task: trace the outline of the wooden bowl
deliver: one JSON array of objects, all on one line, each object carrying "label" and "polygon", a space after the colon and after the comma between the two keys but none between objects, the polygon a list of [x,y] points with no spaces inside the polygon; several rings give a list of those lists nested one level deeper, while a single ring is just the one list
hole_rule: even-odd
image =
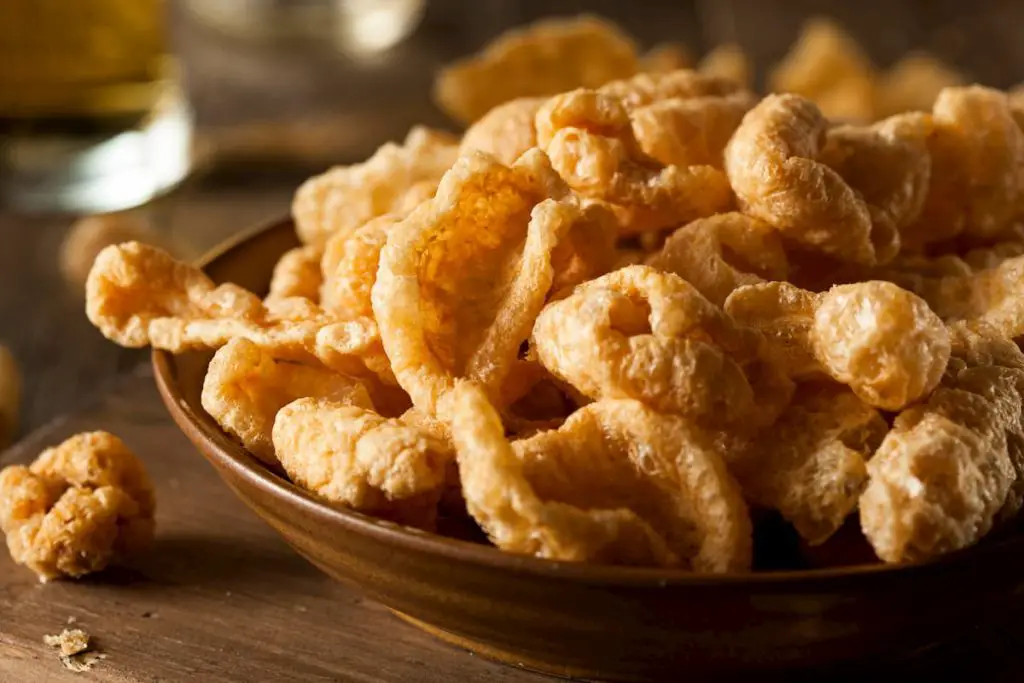
[{"label": "wooden bowl", "polygon": [[[200,391],[209,353],[175,356],[159,351],[152,354],[157,385],[171,416],[236,494],[303,556],[334,578],[350,583],[406,620],[454,644],[507,663],[554,674],[625,681],[676,679],[705,673],[769,672],[895,657],[960,635],[983,615],[1003,612],[1024,585],[1024,546],[1018,533],[929,564],[889,568],[875,565],[836,569],[705,576],[677,571],[574,564],[506,554],[488,546],[427,534],[326,505],[266,468],[228,437],[201,408]],[[279,254],[298,244],[290,221],[281,221],[228,244],[205,262],[206,271],[217,281],[229,281],[263,292]]]}]

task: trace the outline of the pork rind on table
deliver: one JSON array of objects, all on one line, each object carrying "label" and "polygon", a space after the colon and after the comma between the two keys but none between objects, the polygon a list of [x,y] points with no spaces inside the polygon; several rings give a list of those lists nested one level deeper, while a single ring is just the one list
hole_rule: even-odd
[{"label": "pork rind on table", "polygon": [[538,314],[551,293],[600,274],[611,266],[615,225],[610,215],[599,205],[587,205],[571,194],[539,149],[531,151],[509,167],[480,152],[459,160],[443,179],[435,197],[393,228],[383,251],[372,297],[384,347],[399,384],[411,396],[414,406],[432,416],[445,414],[444,400],[458,379],[476,379],[496,398]]},{"label": "pork rind on table", "polygon": [[469,511],[500,549],[553,559],[683,567],[710,573],[748,569],[751,558],[751,523],[739,489],[718,453],[681,418],[659,414],[632,400],[604,400],[577,410],[560,428],[508,443],[498,414],[479,387],[463,383],[453,394],[452,431],[457,449],[460,476]]},{"label": "pork rind on table", "polygon": [[45,451],[30,466],[12,465],[0,471],[0,528],[6,536],[8,549],[14,561],[32,570],[43,581],[65,577],[75,578],[102,570],[112,562],[127,558],[149,546],[154,532],[155,495],[152,484],[142,464],[120,439],[108,432],[91,432],[76,435]]},{"label": "pork rind on table", "polygon": [[334,234],[351,232],[370,219],[389,213],[407,213],[420,201],[431,196],[441,177],[457,158],[459,140],[447,134],[421,127],[411,129],[403,144],[385,143],[368,161],[350,166],[340,166],[307,180],[295,194],[292,210],[298,236],[306,245],[321,246]]}]

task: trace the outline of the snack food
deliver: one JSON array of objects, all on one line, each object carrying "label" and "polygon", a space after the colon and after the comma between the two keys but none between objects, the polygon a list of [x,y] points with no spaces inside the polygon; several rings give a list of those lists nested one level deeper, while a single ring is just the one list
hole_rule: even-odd
[{"label": "snack food", "polygon": [[275,266],[271,277],[268,296],[278,298],[300,297],[308,299],[315,303],[319,302],[322,277],[320,265],[323,251],[316,246],[304,246],[287,251],[281,257]]},{"label": "snack food", "polygon": [[509,165],[515,162],[523,153],[536,146],[536,133],[535,120],[537,112],[548,99],[547,97],[521,97],[496,106],[473,123],[464,134],[459,147],[459,156],[466,156],[475,151],[487,152],[502,162]]},{"label": "snack food", "polygon": [[496,106],[519,97],[552,95],[579,87],[596,87],[612,80],[631,76],[639,70],[639,60],[635,43],[616,26],[596,17],[583,15],[575,18],[541,20],[529,26],[507,32],[478,54],[449,65],[437,75],[434,86],[434,99],[450,116],[464,123],[474,121]]},{"label": "snack food", "polygon": [[454,390],[451,427],[458,453],[460,476],[469,511],[499,548],[554,559],[688,567],[694,571],[719,572],[748,569],[751,555],[751,527],[746,505],[720,457],[683,419],[657,414],[636,401],[604,400],[577,410],[562,427],[510,444],[505,438],[500,419],[481,388],[465,383]]},{"label": "snack food", "polygon": [[741,47],[735,43],[724,43],[717,46],[705,55],[697,66],[697,70],[706,75],[728,79],[743,87],[750,87],[752,80],[752,66],[747,56]]},{"label": "snack food", "polygon": [[77,578],[103,569],[111,562],[128,556],[148,546],[153,538],[155,502],[153,487],[142,464],[120,439],[106,432],[81,433],[44,452],[29,466],[13,465],[0,471],[0,529],[6,534],[8,548],[14,560],[35,572],[43,582],[62,577]]},{"label": "snack food", "polygon": [[431,196],[441,177],[458,155],[458,141],[449,135],[423,127],[413,127],[401,145],[386,143],[368,160],[360,164],[336,167],[306,181],[295,194],[292,210],[297,232],[306,245],[323,246],[333,234],[351,232],[372,218],[389,213],[407,213],[420,201]]},{"label": "snack food", "polygon": [[743,287],[730,295],[724,309],[739,322],[762,330],[770,341],[775,356],[793,378],[804,378],[824,374],[850,387],[857,396],[870,405],[889,410],[898,410],[926,395],[938,384],[950,355],[949,335],[939,317],[917,296],[891,283],[876,280],[834,287],[826,293],[812,294],[781,281]]},{"label": "snack food", "polygon": [[[416,407],[430,415],[444,415],[443,400],[459,378],[476,379],[496,396],[549,293],[575,283],[558,278],[553,265],[566,258],[564,252],[585,241],[607,244],[610,261],[613,224],[601,206],[584,206],[555,174],[543,153],[535,149],[508,167],[481,152],[459,160],[443,179],[435,197],[394,228],[383,251],[372,298],[383,344],[397,379]],[[602,262],[562,271],[582,280],[600,273]]]}]

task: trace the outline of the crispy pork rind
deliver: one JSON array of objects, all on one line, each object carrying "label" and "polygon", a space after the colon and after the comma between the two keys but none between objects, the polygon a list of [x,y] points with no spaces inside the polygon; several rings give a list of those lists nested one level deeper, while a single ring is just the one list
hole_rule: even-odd
[{"label": "crispy pork rind", "polygon": [[477,54],[448,65],[437,75],[433,91],[435,102],[450,116],[463,123],[475,121],[496,106],[517,98],[552,95],[580,87],[596,87],[610,81],[635,75],[640,67],[636,44],[615,26],[599,18],[585,15],[580,17],[544,19],[528,26],[509,30]]},{"label": "crispy pork rind", "polygon": [[944,88],[935,102],[932,113],[934,128],[928,140],[932,168],[926,202],[919,219],[902,232],[908,247],[915,249],[961,235],[976,240],[995,240],[1009,232],[1020,215],[1024,191],[1024,135],[1015,121],[1007,95],[1000,91],[978,86]]},{"label": "crispy pork rind", "polygon": [[1024,388],[1024,358],[1012,342],[984,333],[980,335],[959,327],[954,330],[955,352],[942,385],[924,402],[899,413],[890,432],[868,466],[870,481],[859,502],[862,529],[880,558],[889,563],[924,561],[974,544],[989,532],[1002,513],[1011,515],[1021,508],[1020,482],[1022,454],[1021,393]]},{"label": "crispy pork rind", "polygon": [[926,201],[931,173],[931,159],[926,142],[934,127],[928,114],[908,113],[894,116],[869,126],[841,125],[828,129],[825,146],[821,151],[820,160],[838,173],[866,204],[871,219],[876,259],[879,263],[890,262],[900,249],[899,234],[918,219]]},{"label": "crispy pork rind", "polygon": [[521,97],[497,106],[484,115],[469,127],[463,137],[459,149],[460,156],[466,156],[474,151],[487,152],[505,164],[512,164],[523,154],[537,144],[535,123],[536,113],[548,99],[547,97]]},{"label": "crispy pork rind", "polygon": [[322,278],[320,266],[323,250],[314,246],[304,246],[289,250],[280,257],[272,272],[268,296],[278,298],[301,297],[318,303]]},{"label": "crispy pork rind", "polygon": [[891,66],[878,80],[875,100],[876,116],[885,117],[906,112],[921,111],[930,111],[940,92],[945,88],[963,85],[965,78],[933,55],[918,52],[907,55]]},{"label": "crispy pork rind", "polygon": [[548,153],[553,167],[576,193],[586,198],[607,203],[616,211],[622,235],[664,229],[724,210],[732,204],[732,194],[727,180],[721,171],[705,164],[685,167],[663,165],[643,152],[634,136],[626,107],[615,97],[591,90],[581,89],[552,98],[538,112],[536,120],[538,145]]},{"label": "crispy pork rind", "polygon": [[305,298],[269,299],[265,304],[257,296],[231,283],[216,285],[198,268],[175,260],[162,250],[132,242],[109,247],[100,254],[88,279],[86,310],[90,321],[108,338],[124,347],[139,348],[148,345],[174,353],[195,350],[215,350],[235,338],[245,338],[273,352],[276,358],[310,363],[319,362],[341,373],[363,376],[374,373],[386,381],[391,377],[375,322],[369,318],[344,319],[328,314]]},{"label": "crispy pork rind", "polygon": [[831,537],[855,509],[868,480],[866,464],[886,434],[889,426],[878,411],[864,403],[846,388],[825,382],[800,384],[792,401],[778,421],[771,426],[770,433],[756,436],[740,447],[725,450],[730,470],[740,483],[745,498],[753,505],[778,510],[810,545],[818,545]]},{"label": "crispy pork rind", "polygon": [[[461,159],[443,179],[435,198],[394,227],[383,250],[372,300],[383,343],[398,382],[410,395],[415,406],[429,415],[443,416],[442,400],[460,377],[478,380],[496,396],[549,293],[600,274],[611,263],[615,224],[609,214],[599,205],[582,205],[553,171],[543,153],[534,149],[510,168],[481,152]],[[580,244],[589,244],[587,251],[576,251]]]},{"label": "crispy pork rind", "polygon": [[768,83],[773,92],[797,94],[814,101],[829,119],[866,122],[874,119],[874,67],[857,42],[837,24],[829,19],[813,18],[805,23],[800,35],[786,56],[769,74]]},{"label": "crispy pork rind", "polygon": [[292,209],[298,235],[304,244],[322,247],[331,236],[340,233],[350,233],[371,219],[389,213],[407,213],[421,200],[430,196],[442,176],[454,162],[458,154],[458,141],[447,134],[422,127],[413,127],[401,145],[389,142],[378,149],[372,157],[357,165],[336,167],[306,181],[296,192]]},{"label": "crispy pork rind", "polygon": [[448,468],[455,458],[451,446],[431,431],[399,418],[385,418],[371,410],[322,398],[302,398],[287,405],[278,412],[273,428],[273,445],[279,461],[291,480],[331,504],[369,513],[412,526],[429,529],[434,525],[438,503],[448,480]]},{"label": "crispy pork rind", "polygon": [[369,392],[359,380],[333,372],[320,366],[310,366],[275,360],[272,354],[242,337],[231,341],[217,351],[210,363],[204,382],[201,397],[203,407],[225,431],[235,436],[250,453],[266,464],[277,465],[271,438],[275,415],[286,405],[300,398],[322,398],[366,409],[374,408]]},{"label": "crispy pork rind", "polygon": [[722,306],[730,293],[741,286],[788,279],[788,262],[780,236],[767,223],[741,213],[731,212],[697,220],[676,230],[665,242],[661,249],[646,260],[647,264],[659,270],[674,273],[690,283],[706,298],[717,306]]},{"label": "crispy pork rind", "polygon": [[[659,411],[684,415],[703,425],[716,426],[774,418],[779,412],[768,410],[765,404],[788,401],[788,382],[762,366],[763,340],[758,332],[737,326],[682,278],[644,266],[630,266],[579,286],[571,296],[545,306],[535,325],[530,349],[550,372],[592,399],[633,398]],[[743,370],[747,365],[759,371],[754,387]]]},{"label": "crispy pork rind", "polygon": [[769,95],[748,113],[725,149],[725,168],[740,205],[744,212],[766,221],[794,242],[844,262],[868,265],[893,257],[898,249],[899,237],[887,223],[873,223],[867,204],[857,191],[822,159],[827,140],[828,121],[811,101],[796,95]]},{"label": "crispy pork rind", "polygon": [[105,431],[79,434],[44,452],[28,467],[16,465],[5,468],[0,474],[0,528],[6,534],[8,548],[14,561],[31,569],[44,581],[64,577],[80,577],[103,569],[109,564],[146,548],[153,539],[155,500],[153,487],[142,464],[121,440]]},{"label": "crispy pork rind", "polygon": [[380,255],[390,232],[401,219],[392,213],[371,220],[350,234],[338,234],[328,241],[320,266],[323,274],[323,282],[320,292],[321,304],[325,310],[346,317],[373,317],[371,293],[379,265]]},{"label": "crispy pork rind", "polygon": [[703,57],[697,67],[698,71],[704,75],[727,79],[742,87],[750,88],[753,80],[753,66],[743,49],[737,43],[724,43],[715,47]]},{"label": "crispy pork rind", "polygon": [[452,429],[467,508],[499,549],[558,560],[639,565],[680,566],[700,573],[749,570],[751,558],[751,523],[738,487],[719,456],[682,418],[658,414],[634,400],[605,400],[577,410],[560,428],[509,444],[499,417],[483,391],[468,382],[456,388],[453,400]]},{"label": "crispy pork rind", "polygon": [[706,97],[724,97],[744,92],[742,85],[728,79],[703,73],[689,69],[680,70],[664,73],[641,73],[630,78],[609,82],[596,89],[600,94],[617,98],[628,111],[663,100],[674,99],[688,99]]},{"label": "crispy pork rind", "polygon": [[806,378],[824,374],[850,387],[859,398],[870,405],[888,410],[897,410],[925,396],[938,384],[950,355],[950,339],[944,324],[921,298],[889,282],[871,281],[833,287],[827,293],[815,294],[783,282],[774,282],[744,287],[730,295],[724,308],[738,322],[761,330],[769,340],[777,359],[794,378]]},{"label": "crispy pork rind", "polygon": [[661,74],[689,68],[693,65],[693,57],[685,44],[676,42],[658,43],[640,56],[640,68],[641,72]]}]

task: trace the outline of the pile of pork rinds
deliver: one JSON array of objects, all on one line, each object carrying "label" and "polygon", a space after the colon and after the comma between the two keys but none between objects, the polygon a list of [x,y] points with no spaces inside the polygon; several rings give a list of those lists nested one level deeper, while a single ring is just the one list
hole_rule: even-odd
[{"label": "pile of pork rinds", "polygon": [[294,199],[294,219],[302,245],[280,257],[265,298],[230,283],[216,284],[196,268],[136,241],[109,247],[97,257],[87,283],[88,318],[112,341],[174,352],[214,351],[201,396],[205,411],[254,456],[327,503],[432,531],[440,516],[465,511],[501,550],[560,560],[676,567],[707,573],[750,570],[754,529],[767,516],[781,517],[808,547],[822,544],[853,525],[884,563],[921,561],[963,548],[1010,525],[1024,499],[1024,307],[1024,115],[1004,92],[974,85],[943,88],[929,111],[904,111],[870,124],[836,123],[804,95],[756,96],[732,79],[687,69],[647,71],[633,46],[600,21],[546,22],[508,37],[440,78],[442,98],[476,119],[461,138],[416,127],[401,144],[387,143],[364,163],[333,169],[304,183]]}]

